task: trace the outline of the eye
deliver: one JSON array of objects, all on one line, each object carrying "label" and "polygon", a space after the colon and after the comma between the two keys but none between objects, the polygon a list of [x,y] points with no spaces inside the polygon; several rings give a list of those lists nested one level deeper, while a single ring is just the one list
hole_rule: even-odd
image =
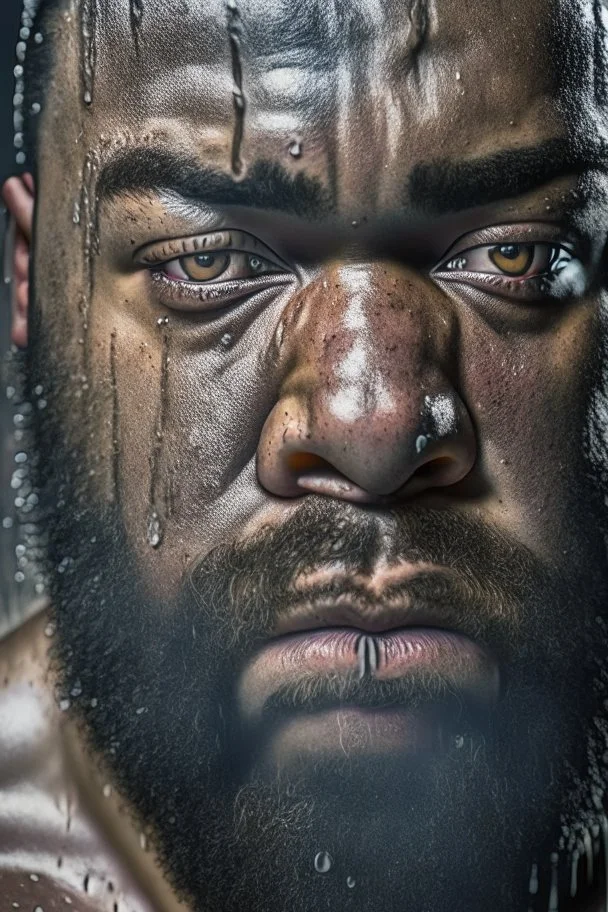
[{"label": "eye", "polygon": [[277,266],[267,259],[261,256],[240,251],[221,250],[217,251],[200,253],[184,256],[161,265],[161,270],[166,276],[172,279],[200,284],[213,282],[219,279],[229,280],[248,279],[258,276],[280,271]]},{"label": "eye", "polygon": [[187,312],[213,312],[249,299],[259,293],[270,292],[297,280],[293,270],[259,239],[239,229],[224,229],[192,237],[166,240],[150,244],[137,252],[136,263],[151,275],[153,293],[159,303],[170,308]]},{"label": "eye", "polygon": [[[532,303],[551,299],[562,300],[583,294],[587,286],[589,276],[583,263],[577,255],[572,242],[520,241],[522,233],[546,235],[547,225],[541,224],[524,226],[495,226],[470,235],[471,245],[466,247],[466,238],[458,243],[457,253],[451,253],[431,274],[443,280],[476,287],[489,293],[515,298]],[[486,240],[484,244],[474,243],[475,239]],[[486,243],[494,238],[494,243]]]},{"label": "eye", "polygon": [[507,275],[518,277],[525,275],[533,264],[535,256],[535,245],[506,244],[489,249],[488,254],[490,259],[495,266]]}]

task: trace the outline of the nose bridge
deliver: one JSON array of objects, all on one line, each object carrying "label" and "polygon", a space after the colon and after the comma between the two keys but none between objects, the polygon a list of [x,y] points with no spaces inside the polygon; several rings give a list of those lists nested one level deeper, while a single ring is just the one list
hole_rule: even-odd
[{"label": "nose bridge", "polygon": [[401,427],[408,424],[423,407],[425,396],[432,394],[447,357],[454,325],[442,305],[433,307],[432,296],[424,279],[382,263],[370,265],[351,265],[334,267],[308,292],[304,317],[300,321],[293,340],[296,371],[303,370],[307,378],[310,421],[329,420],[351,424],[363,420],[381,424],[394,412],[399,412]]}]

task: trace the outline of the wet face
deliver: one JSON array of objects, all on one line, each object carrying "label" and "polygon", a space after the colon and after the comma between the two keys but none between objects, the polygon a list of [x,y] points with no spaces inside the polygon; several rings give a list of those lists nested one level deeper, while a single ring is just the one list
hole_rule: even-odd
[{"label": "wet face", "polygon": [[605,120],[604,35],[592,4],[542,0],[506,13],[501,2],[470,2],[306,4],[193,2],[176,12],[157,0],[132,5],[114,0],[99,12],[65,10],[55,16],[56,75],[41,124],[31,379],[49,404],[39,411],[60,651],[66,688],[96,750],[149,832],[175,885],[200,908],[224,909],[322,908],[448,909],[526,908],[531,864],[537,864],[540,902],[553,877],[570,878],[572,852],[601,829],[602,669],[607,573],[603,529],[604,251],[608,209],[602,164]]}]

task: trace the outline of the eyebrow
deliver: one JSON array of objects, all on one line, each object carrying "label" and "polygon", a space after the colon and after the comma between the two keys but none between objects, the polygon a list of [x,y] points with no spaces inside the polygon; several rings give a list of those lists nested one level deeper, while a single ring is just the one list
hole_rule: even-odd
[{"label": "eyebrow", "polygon": [[199,201],[212,205],[227,206],[231,205],[279,211],[308,219],[318,219],[329,216],[335,209],[331,194],[319,180],[299,172],[293,175],[278,164],[271,162],[256,162],[244,179],[237,180],[224,172],[203,166],[194,159],[161,148],[147,147],[122,150],[104,165],[100,172],[97,189],[99,201],[108,201],[121,194],[144,192],[173,192],[187,200]]},{"label": "eyebrow", "polygon": [[605,170],[608,162],[608,150],[602,142],[585,146],[567,139],[555,138],[536,146],[502,150],[488,157],[462,161],[437,160],[416,165],[409,176],[405,191],[405,204],[432,216],[441,216],[467,209],[479,207],[524,195],[559,178],[592,170]]}]

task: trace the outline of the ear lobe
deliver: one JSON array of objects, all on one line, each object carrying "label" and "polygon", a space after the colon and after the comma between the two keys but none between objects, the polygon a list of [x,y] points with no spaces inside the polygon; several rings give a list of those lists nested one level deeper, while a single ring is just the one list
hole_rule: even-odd
[{"label": "ear lobe", "polygon": [[13,233],[14,239],[12,258],[7,264],[13,288],[13,305],[11,341],[20,348],[25,348],[27,344],[28,324],[29,274],[30,251],[33,227],[34,207],[34,183],[31,174],[25,174],[20,177],[14,177],[7,180],[2,189],[2,197],[10,215],[11,223],[9,230]]}]

